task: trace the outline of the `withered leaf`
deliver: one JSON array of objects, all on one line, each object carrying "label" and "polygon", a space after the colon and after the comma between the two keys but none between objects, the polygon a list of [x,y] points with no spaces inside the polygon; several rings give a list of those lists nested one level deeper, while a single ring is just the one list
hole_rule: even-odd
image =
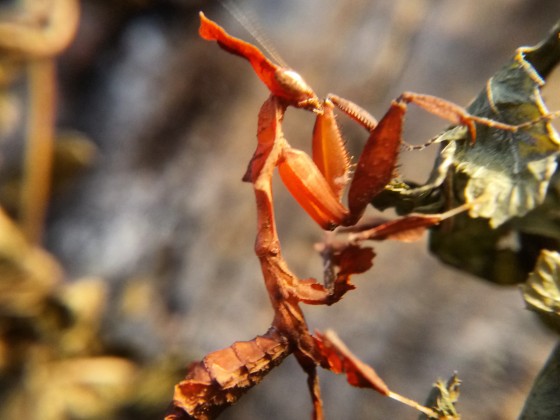
[{"label": "withered leaf", "polygon": [[[436,140],[444,144],[427,184],[420,186],[395,179],[373,204],[381,208],[395,207],[399,214],[441,212],[473,200],[478,201],[469,214],[461,214],[430,230],[430,250],[443,262],[498,284],[514,284],[524,282],[535,264],[541,249],[556,249],[560,244],[560,218],[557,210],[560,203],[560,171],[551,174],[557,165],[558,151],[558,135],[547,120],[540,121],[515,133],[498,130],[479,125],[477,142],[472,148],[465,137],[465,129],[461,127],[450,128]],[[492,78],[488,86],[469,108],[469,112],[515,124],[520,123],[524,118],[533,119],[545,112],[540,92],[544,80],[560,60],[560,24],[557,24],[548,38],[534,48],[520,48],[510,62]]]},{"label": "withered leaf", "polygon": [[[551,177],[557,167],[556,158],[560,149],[560,138],[548,119],[540,119],[549,114],[541,94],[541,89],[545,82],[535,66],[530,60],[535,52],[544,47],[549,48],[549,44],[545,42],[533,48],[519,48],[513,58],[488,81],[486,88],[467,109],[471,114],[514,125],[524,124],[533,121],[534,123],[514,133],[481,125],[476,126],[478,132],[475,145],[471,147],[468,141],[459,141],[451,142],[445,147],[457,150],[447,151],[457,172],[466,174],[468,178],[464,191],[464,200],[472,205],[470,212],[471,217],[481,217],[489,219],[491,227],[497,227],[513,217],[523,216],[543,202]],[[555,49],[551,51],[551,55],[556,57],[557,62],[560,58],[560,26],[557,26],[550,37],[556,39]],[[457,139],[463,139],[464,129],[455,128]]]},{"label": "withered leaf", "polygon": [[538,313],[546,323],[553,326],[560,332],[560,254],[554,251],[544,250],[541,253],[533,272],[529,276],[527,282],[521,286],[523,296],[528,308]]},{"label": "withered leaf", "polygon": [[379,198],[382,207],[392,206],[410,211],[421,211],[425,208],[443,204],[441,196],[437,191],[443,189],[455,193],[453,206],[465,203],[471,204],[470,216],[474,218],[487,218],[492,227],[497,227],[514,217],[522,217],[543,202],[551,177],[557,167],[556,158],[560,150],[560,138],[547,117],[549,113],[540,94],[545,78],[560,59],[560,22],[545,40],[537,46],[519,48],[509,62],[489,79],[485,87],[478,96],[466,109],[470,114],[514,126],[523,125],[516,131],[510,131],[477,123],[476,142],[472,145],[465,126],[451,127],[435,140],[443,145],[430,179],[425,185],[417,187],[395,182],[388,187],[392,192]]},{"label": "withered leaf", "polygon": [[560,204],[560,170],[552,177],[544,203],[521,218],[515,218],[494,229],[490,228],[485,219],[472,219],[466,214],[458,215],[448,222],[444,222],[430,232],[430,248],[442,261],[483,278],[499,284],[516,284],[525,282],[529,274],[533,269],[542,249],[558,249],[560,245],[560,215],[558,211]]},{"label": "withered leaf", "polygon": [[[448,381],[440,380],[436,381],[426,401],[425,405],[435,411],[439,418],[449,420],[461,418],[455,406],[459,398],[459,389],[461,382],[455,372],[449,379]],[[421,414],[418,420],[423,420],[430,418],[425,414]]]}]

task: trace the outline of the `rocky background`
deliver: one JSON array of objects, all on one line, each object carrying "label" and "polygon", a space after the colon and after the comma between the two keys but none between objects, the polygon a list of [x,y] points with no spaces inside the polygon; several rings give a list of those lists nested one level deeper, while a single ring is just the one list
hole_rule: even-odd
[{"label": "rocky background", "polygon": [[[255,213],[252,189],[240,181],[255,146],[257,111],[268,94],[247,63],[197,37],[199,9],[241,38],[251,38],[219,3],[182,0],[83,0],[80,27],[74,43],[59,59],[58,128],[82,132],[96,147],[90,167],[51,198],[44,246],[61,261],[67,283],[93,277],[102,279],[109,287],[109,303],[102,330],[109,347],[147,363],[172,353],[185,365],[209,352],[266,332],[272,316],[254,253]],[[536,375],[553,346],[554,339],[524,307],[519,289],[493,286],[442,265],[427,252],[425,240],[411,244],[389,242],[377,244],[373,270],[354,279],[358,288],[333,307],[306,307],[310,328],[333,328],[356,354],[373,366],[393,390],[422,402],[436,379],[458,372],[463,384],[459,408],[464,418],[515,419]],[[307,0],[247,0],[238,4],[255,17],[274,46],[294,69],[301,73],[320,96],[332,91],[355,102],[380,118],[393,98],[405,90],[437,95],[465,106],[519,46],[536,44],[560,16],[558,0],[474,0],[466,3],[452,0]],[[223,414],[223,419],[309,419],[311,407],[303,373],[291,357],[238,403]],[[416,412],[373,393],[352,388],[341,378],[326,372],[320,376],[327,419],[414,419]],[[285,255],[298,276],[321,276],[321,262],[312,247],[322,234],[279,185],[276,189],[279,228]],[[408,142],[420,144],[444,129],[446,123],[417,110],[410,110],[405,135]],[[308,151],[314,116],[290,109],[286,117],[286,134],[290,143]],[[429,173],[436,149],[402,154],[401,171],[408,177],[422,182]],[[341,117],[344,133],[355,157],[365,139],[363,131]],[[551,109],[560,109],[560,75],[557,71],[544,92]],[[121,412],[118,418],[138,418]]]}]

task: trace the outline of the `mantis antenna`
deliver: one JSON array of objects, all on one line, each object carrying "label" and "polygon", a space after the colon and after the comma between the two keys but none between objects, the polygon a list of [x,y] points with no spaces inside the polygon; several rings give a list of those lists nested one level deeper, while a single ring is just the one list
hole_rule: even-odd
[{"label": "mantis antenna", "polygon": [[282,67],[289,68],[289,67],[278,52],[274,47],[270,39],[266,36],[266,32],[253,12],[249,10],[243,9],[233,0],[220,0],[220,4],[227,10],[262,47],[270,56],[273,59]]}]

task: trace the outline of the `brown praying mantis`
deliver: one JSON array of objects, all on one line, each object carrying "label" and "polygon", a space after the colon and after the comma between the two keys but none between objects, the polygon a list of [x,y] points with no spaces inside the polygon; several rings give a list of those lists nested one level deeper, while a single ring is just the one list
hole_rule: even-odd
[{"label": "brown praying mantis", "polygon": [[[321,100],[297,72],[271,62],[256,46],[232,36],[201,12],[199,34],[204,39],[217,42],[220,47],[249,61],[257,75],[271,92],[261,108],[258,119],[257,146],[243,180],[253,184],[257,208],[257,233],[255,252],[260,261],[264,280],[274,312],[272,324],[268,332],[249,341],[236,342],[232,346],[211,353],[190,367],[185,379],[176,385],[172,408],[166,419],[193,418],[213,418],[258,382],[292,352],[308,376],[308,385],[313,403],[314,419],[324,418],[316,369],[318,365],[337,373],[346,373],[349,383],[355,386],[371,388],[382,394],[412,406],[430,417],[437,418],[440,413],[408,399],[392,391],[371,368],[357,359],[332,332],[311,334],[299,304],[330,305],[340,300],[346,292],[356,287],[350,282],[351,275],[367,271],[372,265],[373,249],[359,245],[366,239],[383,239],[416,229],[431,226],[454,214],[453,210],[445,214],[410,216],[381,224],[373,229],[355,234],[354,240],[329,248],[330,280],[323,285],[312,279],[301,279],[291,272],[282,255],[274,217],[272,179],[276,167],[284,184],[300,205],[323,230],[333,230],[339,226],[354,227],[360,220],[368,204],[383,190],[393,177],[402,141],[403,123],[408,104],[413,104],[453,124],[466,126],[472,144],[476,141],[478,124],[515,133],[523,126],[509,125],[469,113],[464,108],[434,96],[405,92],[392,102],[387,112],[378,122],[367,112],[352,102],[332,94]],[[281,128],[284,115],[288,106],[312,112],[316,115],[312,144],[312,156],[292,147],[285,138]],[[351,177],[351,163],[334,115],[335,106],[366,129],[369,136]],[[342,205],[341,200],[348,184],[348,207]]]}]

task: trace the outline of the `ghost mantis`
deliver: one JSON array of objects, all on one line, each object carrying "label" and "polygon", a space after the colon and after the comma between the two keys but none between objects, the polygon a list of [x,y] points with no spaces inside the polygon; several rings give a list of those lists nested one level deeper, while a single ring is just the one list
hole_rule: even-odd
[{"label": "ghost mantis", "polygon": [[[437,97],[406,92],[392,102],[386,114],[378,122],[368,113],[352,102],[331,94],[321,101],[299,74],[288,68],[273,63],[255,46],[232,36],[201,12],[199,34],[204,39],[217,42],[220,47],[249,61],[257,75],[270,91],[270,96],[261,107],[258,118],[257,146],[243,180],[253,184],[257,208],[257,233],[255,252],[260,261],[264,280],[274,312],[272,324],[268,332],[249,341],[240,341],[224,349],[213,352],[191,366],[185,379],[176,385],[172,410],[166,419],[193,418],[207,419],[215,416],[258,382],[292,352],[307,375],[315,420],[324,418],[316,368],[320,366],[336,373],[346,373],[350,385],[371,388],[384,395],[409,405],[431,417],[439,417],[436,412],[392,391],[371,368],[357,359],[333,333],[310,333],[299,304],[328,305],[334,304],[355,287],[350,281],[351,275],[367,271],[372,266],[373,250],[359,245],[364,239],[384,239],[411,230],[431,226],[454,214],[411,216],[385,223],[371,230],[355,233],[355,240],[331,246],[328,253],[330,269],[324,271],[330,279],[323,285],[312,279],[301,279],[291,272],[282,255],[274,217],[272,179],[276,167],[287,188],[300,205],[323,230],[333,230],[339,226],[352,227],[357,224],[371,200],[383,190],[393,177],[400,148],[404,117],[408,104],[414,104],[457,125],[465,125],[473,142],[476,137],[476,123],[514,132],[519,128],[472,115],[461,107]],[[313,131],[312,157],[290,145],[282,133],[282,122],[286,110],[289,106],[315,113],[317,117]],[[355,167],[354,174],[350,177],[350,160],[334,116],[335,106],[369,131],[369,137]],[[348,208],[341,203],[344,191],[349,183]]]}]

